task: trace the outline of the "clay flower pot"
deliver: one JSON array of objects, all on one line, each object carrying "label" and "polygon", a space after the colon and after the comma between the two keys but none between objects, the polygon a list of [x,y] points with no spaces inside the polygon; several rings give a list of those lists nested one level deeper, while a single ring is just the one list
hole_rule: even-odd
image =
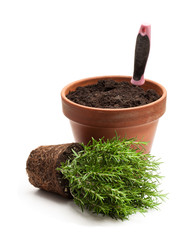
[{"label": "clay flower pot", "polygon": [[145,90],[150,89],[154,89],[161,97],[154,102],[141,106],[129,108],[114,109],[110,109],[94,108],[81,105],[73,102],[69,100],[66,96],[70,91],[74,91],[77,87],[95,84],[102,79],[112,79],[118,82],[123,81],[131,82],[131,77],[125,76],[99,76],[101,77],[96,77],[79,80],[71,83],[62,89],[61,95],[62,101],[62,107],[64,115],[70,120],[71,125],[75,141],[79,142],[88,143],[93,136],[96,139],[102,138],[103,136],[107,139],[113,138],[116,134],[121,137],[131,138],[135,137],[139,140],[148,142],[148,145],[146,147],[146,152],[149,152],[151,149],[157,126],[159,118],[164,114],[166,106],[166,96],[167,96],[165,88],[161,85],[155,82],[150,80],[146,80],[144,85],[142,86]]}]

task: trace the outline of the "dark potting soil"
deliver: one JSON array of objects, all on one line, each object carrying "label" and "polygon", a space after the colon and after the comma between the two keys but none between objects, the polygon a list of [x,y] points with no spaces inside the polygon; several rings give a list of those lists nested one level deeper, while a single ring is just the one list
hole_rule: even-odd
[{"label": "dark potting soil", "polygon": [[117,82],[108,78],[107,80],[99,80],[97,84],[84,86],[85,87],[79,87],[74,91],[68,93],[66,97],[72,101],[81,105],[98,108],[124,108],[135,107],[143,105],[148,104],[160,98],[156,91],[152,89],[145,91],[142,87],[133,85],[128,82]]}]

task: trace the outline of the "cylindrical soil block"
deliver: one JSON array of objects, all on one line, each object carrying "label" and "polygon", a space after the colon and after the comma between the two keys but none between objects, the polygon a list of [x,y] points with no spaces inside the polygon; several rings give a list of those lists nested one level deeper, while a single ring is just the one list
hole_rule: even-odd
[{"label": "cylindrical soil block", "polygon": [[83,146],[78,143],[71,143],[69,144],[65,144],[45,146],[41,146],[32,151],[29,156],[27,161],[26,168],[29,178],[30,183],[36,187],[50,192],[54,192],[59,194],[66,198],[72,198],[69,187],[69,183],[67,179],[63,179],[62,174],[55,169],[61,165],[61,162],[65,162],[67,160],[72,158],[73,154],[72,149],[76,152],[83,150]]}]

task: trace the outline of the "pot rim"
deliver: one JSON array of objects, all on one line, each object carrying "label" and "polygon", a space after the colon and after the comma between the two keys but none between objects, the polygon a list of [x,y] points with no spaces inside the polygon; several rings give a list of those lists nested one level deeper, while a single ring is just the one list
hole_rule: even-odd
[{"label": "pot rim", "polygon": [[77,108],[77,107],[85,110],[89,110],[98,112],[102,111],[103,112],[123,112],[132,111],[137,110],[135,111],[141,110],[145,108],[152,107],[165,99],[167,95],[167,92],[165,88],[160,84],[154,81],[147,79],[145,79],[146,82],[154,84],[162,90],[162,94],[160,98],[157,100],[151,103],[140,106],[125,108],[113,108],[115,109],[107,108],[98,108],[86,106],[76,103],[70,100],[66,97],[66,91],[72,87],[74,85],[81,82],[86,82],[90,80],[96,80],[112,78],[125,78],[129,79],[133,78],[131,76],[117,75],[108,75],[104,76],[100,76],[84,78],[79,80],[73,81],[73,82],[68,84],[63,88],[61,92],[61,96],[62,100],[63,100],[70,105],[71,105]]}]

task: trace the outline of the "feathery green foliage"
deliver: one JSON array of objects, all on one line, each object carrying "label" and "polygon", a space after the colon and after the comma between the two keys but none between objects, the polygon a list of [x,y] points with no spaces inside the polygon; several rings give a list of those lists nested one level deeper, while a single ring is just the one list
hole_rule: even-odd
[{"label": "feathery green foliage", "polygon": [[98,141],[93,139],[88,145],[83,145],[84,150],[74,154],[73,159],[69,159],[66,163],[62,163],[60,168],[57,169],[63,174],[63,178],[68,178],[70,190],[76,204],[80,206],[82,210],[85,208],[95,213],[109,216],[116,219],[128,219],[129,215],[139,212],[144,213],[150,208],[157,208],[161,201],[166,195],[158,191],[159,181],[161,177],[158,173],[160,162],[149,154],[144,154],[142,150],[140,150],[146,143],[137,141],[133,139],[120,139],[117,137],[111,140],[103,141],[103,138]]}]

